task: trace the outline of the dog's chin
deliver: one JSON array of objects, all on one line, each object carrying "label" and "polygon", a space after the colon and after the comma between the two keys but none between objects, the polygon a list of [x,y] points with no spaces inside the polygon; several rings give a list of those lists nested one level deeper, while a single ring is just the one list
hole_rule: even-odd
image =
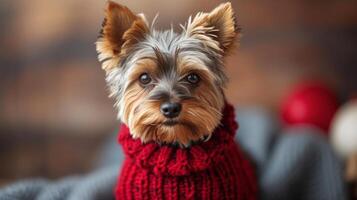
[{"label": "dog's chin", "polygon": [[163,126],[168,127],[172,127],[180,124],[181,123],[177,120],[171,119],[170,120],[166,120],[163,122],[162,123]]},{"label": "dog's chin", "polygon": [[140,138],[143,143],[145,143],[153,141],[162,144],[179,144],[180,146],[187,147],[197,142],[201,141],[205,141],[206,138],[209,137],[211,132],[202,124],[184,120],[185,119],[172,118],[174,119],[164,119],[159,121],[153,122],[146,121],[145,125],[137,123],[136,126],[130,127],[132,134],[134,138]]}]

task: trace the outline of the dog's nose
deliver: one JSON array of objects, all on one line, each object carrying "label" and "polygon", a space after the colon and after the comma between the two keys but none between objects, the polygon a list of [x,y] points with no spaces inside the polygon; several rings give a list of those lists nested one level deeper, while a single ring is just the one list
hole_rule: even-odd
[{"label": "dog's nose", "polygon": [[177,117],[180,113],[182,107],[180,103],[176,103],[166,102],[161,105],[160,110],[163,115],[168,118],[172,118]]}]

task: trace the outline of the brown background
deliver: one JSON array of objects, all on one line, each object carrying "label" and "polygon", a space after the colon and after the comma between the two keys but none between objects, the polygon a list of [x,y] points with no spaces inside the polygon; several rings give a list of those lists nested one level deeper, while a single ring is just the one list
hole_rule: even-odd
[{"label": "brown background", "polygon": [[[0,184],[20,178],[35,176],[43,176],[54,178],[74,173],[84,173],[92,168],[103,140],[116,129],[117,125],[111,99],[107,98],[104,76],[96,59],[95,42],[102,20],[105,1],[85,0],[33,0],[29,1],[11,0],[3,0],[0,5],[0,77]],[[279,0],[271,1],[249,0],[238,0],[232,2],[243,30],[240,50],[227,60],[227,70],[231,79],[227,92],[228,99],[239,106],[262,106],[276,112],[282,99],[295,83],[304,80],[319,80],[325,82],[335,90],[341,100],[356,94],[357,88],[357,2],[353,0]],[[121,1],[136,12],[145,12],[150,20],[156,12],[160,12],[158,28],[169,28],[171,21],[177,28],[179,23],[184,23],[190,15],[199,11],[208,11],[223,1],[195,0],[160,1],[156,0],[134,1]]]}]

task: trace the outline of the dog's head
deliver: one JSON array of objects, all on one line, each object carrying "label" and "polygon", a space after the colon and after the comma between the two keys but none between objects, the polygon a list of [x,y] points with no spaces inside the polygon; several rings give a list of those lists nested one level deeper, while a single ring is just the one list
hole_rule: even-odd
[{"label": "dog's head", "polygon": [[187,24],[183,25],[181,33],[176,33],[172,30],[158,31],[149,25],[144,15],[140,14],[136,15],[126,7],[113,2],[109,2],[105,12],[105,17],[99,39],[96,43],[102,67],[106,72],[106,80],[111,92],[110,96],[116,99],[116,105],[119,119],[129,127],[134,138],[140,138],[142,142],[155,141],[162,143],[175,143],[186,146],[193,142],[207,138],[219,124],[222,116],[221,111],[224,105],[224,98],[223,89],[227,80],[223,66],[223,57],[233,48],[236,38],[239,33],[232,8],[230,3],[222,4],[209,13],[199,13],[193,18],[189,18]]}]

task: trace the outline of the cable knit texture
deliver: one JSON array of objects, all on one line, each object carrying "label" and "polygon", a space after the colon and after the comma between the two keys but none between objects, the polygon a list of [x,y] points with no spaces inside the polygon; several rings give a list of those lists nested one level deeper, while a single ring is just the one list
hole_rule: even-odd
[{"label": "cable knit texture", "polygon": [[116,199],[120,200],[135,199],[198,199],[221,199],[254,200],[257,194],[256,181],[253,170],[248,160],[244,158],[238,146],[234,141],[234,136],[238,127],[235,121],[234,109],[231,105],[227,104],[223,110],[223,117],[219,126],[217,127],[209,141],[195,144],[188,148],[181,148],[177,146],[162,145],[152,142],[144,144],[138,139],[133,139],[127,126],[122,125],[119,134],[119,142],[122,146],[126,157],[118,181],[115,191]]}]

